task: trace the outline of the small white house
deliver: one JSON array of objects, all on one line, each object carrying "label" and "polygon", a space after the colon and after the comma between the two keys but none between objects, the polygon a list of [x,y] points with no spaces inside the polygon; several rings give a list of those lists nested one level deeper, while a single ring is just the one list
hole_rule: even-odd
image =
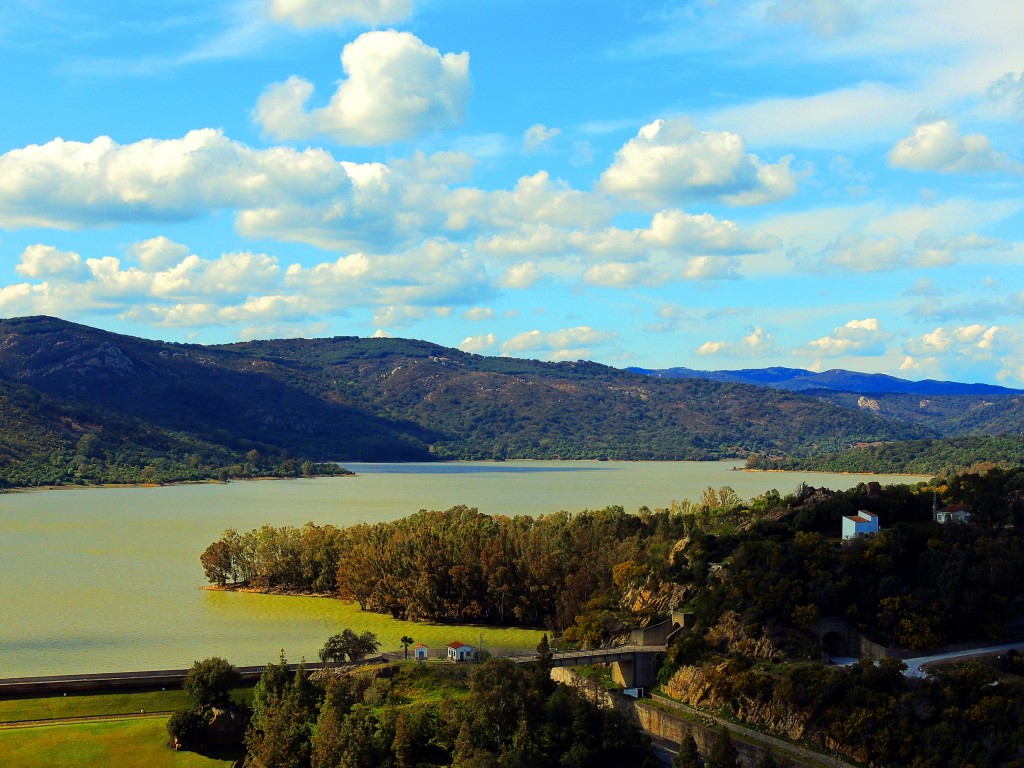
[{"label": "small white house", "polygon": [[450,643],[447,647],[447,659],[453,662],[464,662],[472,659],[476,651],[475,647],[457,641]]},{"label": "small white house", "polygon": [[417,661],[426,661],[429,657],[429,647],[422,643],[420,643],[413,647],[414,657]]},{"label": "small white house", "polygon": [[844,516],[842,520],[842,540],[848,540],[855,539],[861,536],[870,535],[878,532],[879,528],[878,516],[865,510],[859,510],[856,515],[848,516]]},{"label": "small white house", "polygon": [[958,504],[934,510],[933,514],[935,522],[942,524],[955,523],[969,523],[971,518],[971,513],[968,507],[962,504]]}]

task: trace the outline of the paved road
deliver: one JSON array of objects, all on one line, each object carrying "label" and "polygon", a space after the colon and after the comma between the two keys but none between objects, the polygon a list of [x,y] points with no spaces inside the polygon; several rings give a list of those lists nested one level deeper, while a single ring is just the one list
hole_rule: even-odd
[{"label": "paved road", "polygon": [[905,674],[909,677],[925,677],[928,673],[927,667],[940,662],[998,654],[1013,649],[1024,652],[1024,642],[1018,642],[1009,644],[957,651],[907,659],[903,660],[907,666]]}]

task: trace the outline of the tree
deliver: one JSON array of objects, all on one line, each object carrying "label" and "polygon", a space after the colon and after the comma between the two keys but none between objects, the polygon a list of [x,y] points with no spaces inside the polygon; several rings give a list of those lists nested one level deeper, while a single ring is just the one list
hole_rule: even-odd
[{"label": "tree", "polygon": [[230,691],[241,683],[241,677],[236,667],[221,657],[211,657],[202,661],[195,661],[185,678],[182,688],[190,695],[198,707],[227,703],[230,699]]},{"label": "tree", "polygon": [[537,660],[538,664],[542,669],[550,671],[553,657],[547,634],[544,633],[540,642],[537,647]]},{"label": "tree", "polygon": [[210,544],[200,556],[200,561],[203,566],[207,580],[222,587],[226,585],[228,580],[236,581],[236,575],[230,545],[222,539]]},{"label": "tree", "polygon": [[404,657],[407,661],[408,657],[408,650],[409,646],[414,642],[413,638],[405,634],[400,640],[400,642],[403,646],[404,650]]},{"label": "tree", "polygon": [[207,737],[207,716],[193,709],[177,710],[168,720],[166,727],[172,746],[191,746],[203,743]]},{"label": "tree", "polygon": [[679,750],[672,760],[672,768],[702,768],[703,762],[698,750],[696,742],[692,734],[690,734],[681,742]]},{"label": "tree", "polygon": [[728,729],[723,725],[719,731],[714,743],[705,761],[706,768],[740,768],[739,755],[737,750],[731,739]]},{"label": "tree", "polygon": [[375,651],[379,648],[379,642],[375,633],[367,631],[358,636],[353,630],[345,628],[342,633],[329,637],[319,652],[319,656],[324,663],[338,663],[345,660],[356,661]]},{"label": "tree", "polygon": [[293,697],[283,696],[271,700],[259,728],[252,723],[246,736],[247,755],[245,764],[251,768],[300,768],[307,763],[307,757],[309,752],[308,733],[303,726],[300,713],[296,709]]}]

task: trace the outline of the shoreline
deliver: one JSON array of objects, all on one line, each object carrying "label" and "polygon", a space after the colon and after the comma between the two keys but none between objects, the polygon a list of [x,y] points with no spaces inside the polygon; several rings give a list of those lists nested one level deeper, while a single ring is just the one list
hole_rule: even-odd
[{"label": "shoreline", "polygon": [[214,592],[231,592],[277,596],[326,598],[340,600],[342,599],[335,593],[318,593],[293,590],[277,587],[262,588],[250,586],[245,584],[229,585],[222,586],[214,584],[208,584],[199,588],[203,591]]},{"label": "shoreline", "polygon": [[211,478],[203,480],[185,480],[156,483],[105,483],[20,486],[0,489],[0,494],[7,493],[26,493],[38,491],[64,491],[102,489],[159,488],[192,485],[226,485],[236,482],[246,482],[317,479],[354,477],[358,474],[350,470],[343,474],[317,475],[297,477],[289,476],[269,476],[232,478],[225,480]]}]

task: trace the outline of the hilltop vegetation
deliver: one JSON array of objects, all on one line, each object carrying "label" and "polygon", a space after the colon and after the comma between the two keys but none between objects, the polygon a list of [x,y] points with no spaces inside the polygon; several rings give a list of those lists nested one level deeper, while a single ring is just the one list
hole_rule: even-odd
[{"label": "hilltop vegetation", "polygon": [[802,470],[861,473],[929,474],[949,474],[982,470],[998,466],[1006,468],[1024,465],[1024,438],[1017,436],[983,437],[978,436],[909,441],[861,446],[837,453],[831,453],[810,457],[767,457],[756,454],[747,457],[746,464],[747,469],[782,470]]},{"label": "hilltop vegetation", "polygon": [[[840,450],[855,443],[927,436],[926,431],[796,394],[743,385],[694,380],[660,380],[588,362],[556,363],[477,356],[419,341],[344,337],[250,342],[216,346],[179,345],[124,336],[45,317],[0,320],[0,379],[6,448],[0,475],[7,485],[89,482],[161,481],[251,474],[300,473],[304,461],[544,458],[549,459],[717,459],[752,452],[806,455],[823,450]],[[78,442],[86,439],[93,461],[80,461]],[[254,450],[262,462],[245,459]]]},{"label": "hilltop vegetation", "polygon": [[364,768],[460,767],[549,768],[610,768],[627,765],[642,768],[657,768],[648,739],[635,726],[599,709],[568,687],[553,685],[544,666],[518,666],[503,658],[472,665],[396,665],[373,671],[311,679],[301,670],[292,677],[284,667],[283,663],[268,666],[255,691],[252,718],[246,739],[246,765],[256,768],[332,768],[343,765]]},{"label": "hilltop vegetation", "polygon": [[233,450],[189,433],[156,428],[142,420],[73,402],[63,402],[24,385],[14,385],[0,381],[0,488],[77,484],[162,483],[266,477],[291,477],[346,474],[345,470],[333,464],[320,464],[305,460],[295,460],[282,453],[265,456],[255,447]]}]

